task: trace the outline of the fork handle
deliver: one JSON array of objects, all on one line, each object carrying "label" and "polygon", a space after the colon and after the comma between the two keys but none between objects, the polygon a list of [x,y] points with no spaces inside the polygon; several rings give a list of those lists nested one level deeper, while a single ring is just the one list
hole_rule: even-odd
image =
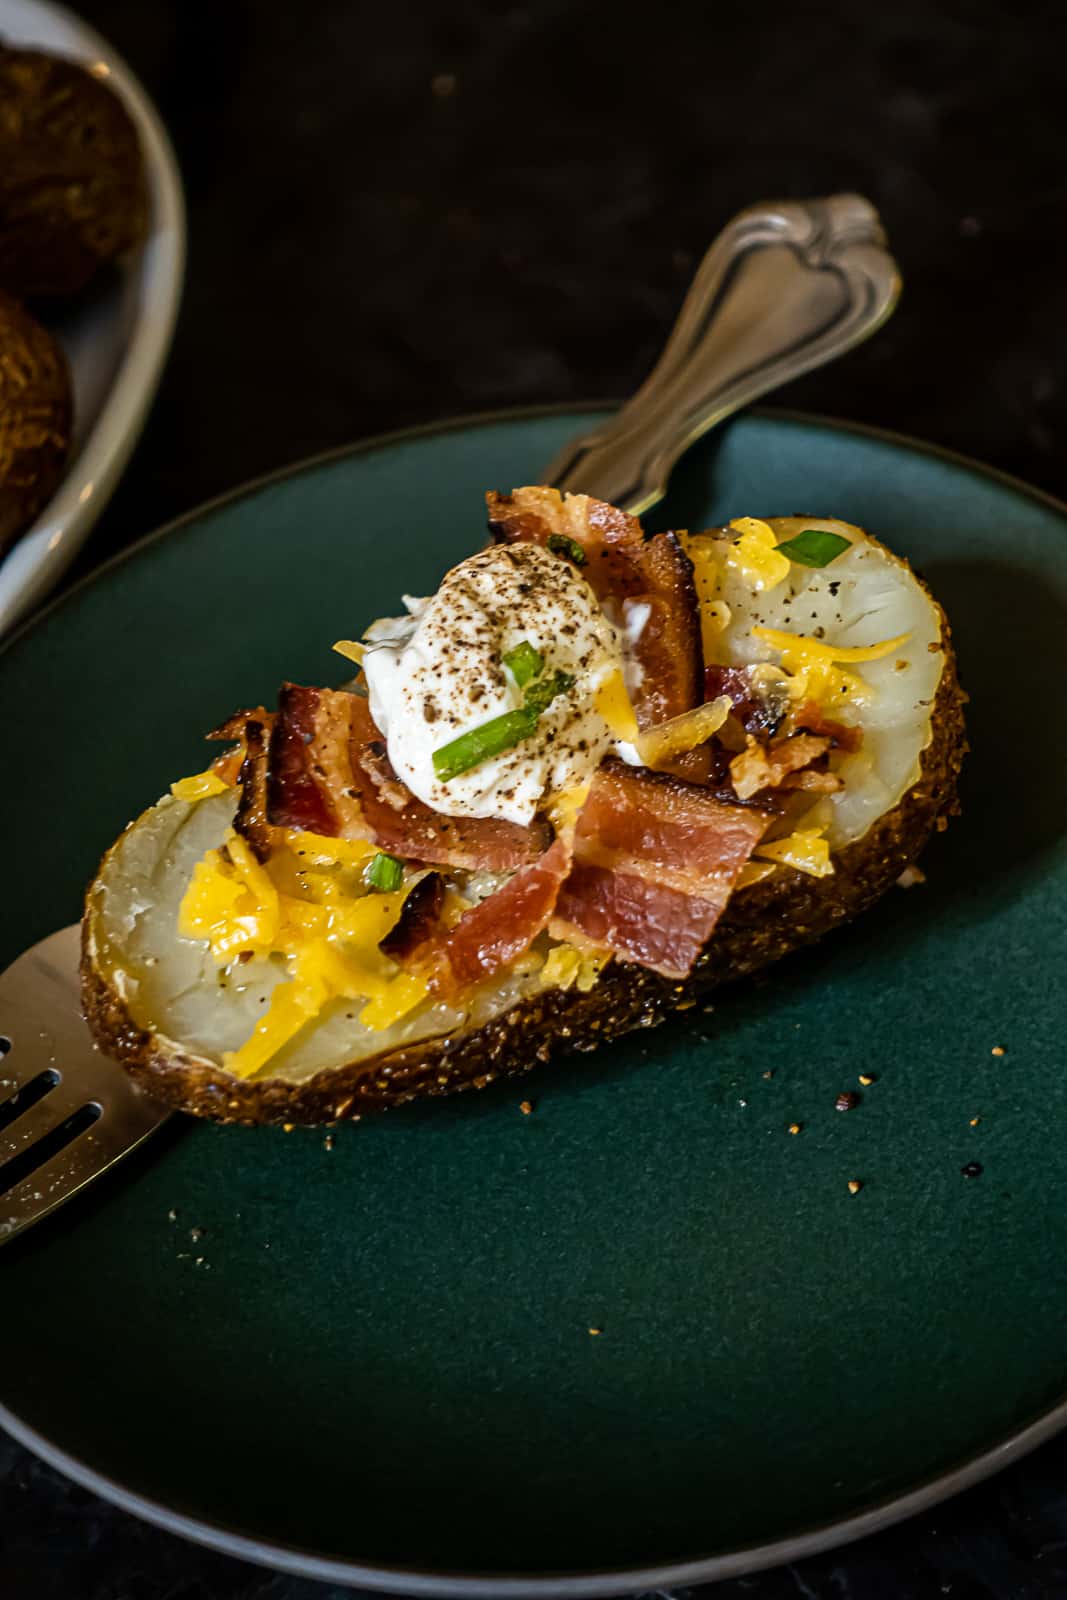
[{"label": "fork handle", "polygon": [[664,496],[674,462],[690,444],[733,412],[801,374],[830,361],[874,332],[892,313],[900,292],[900,277],[875,208],[862,196],[846,194],[800,202],[762,203],[739,212],[715,240],[700,266],[658,362],[636,394],[603,426],[570,442],[548,467],[543,481],[564,490],[585,492],[639,514]]}]

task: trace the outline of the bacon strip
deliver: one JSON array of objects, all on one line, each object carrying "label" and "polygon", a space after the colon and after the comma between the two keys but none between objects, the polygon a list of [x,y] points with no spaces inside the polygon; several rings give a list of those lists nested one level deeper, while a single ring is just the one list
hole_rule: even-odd
[{"label": "bacon strip", "polygon": [[575,929],[595,943],[609,947],[621,960],[636,962],[672,978],[683,979],[691,969],[725,905],[725,900],[704,900],[636,875],[579,861],[573,868],[559,895],[550,932],[565,938]]},{"label": "bacon strip", "polygon": [[244,724],[243,737],[244,752],[237,778],[239,797],[233,824],[235,831],[244,837],[257,860],[262,863],[268,859],[272,848],[272,829],[269,821],[267,800],[268,778],[267,729],[262,721],[251,718]]},{"label": "bacon strip", "polygon": [[[633,647],[633,655],[642,672],[632,697],[639,728],[646,729],[701,704],[704,698],[703,661],[698,602],[691,563],[674,532],[659,533],[646,540],[639,520],[607,504],[584,495],[561,495],[555,490],[529,487],[516,490],[510,495],[487,495],[490,534],[498,541],[547,543],[551,536],[560,535],[577,541],[586,557],[583,573],[602,602],[621,616],[624,602],[648,606],[648,618]],[[703,748],[677,757],[665,768],[693,782],[706,781],[710,767],[709,752]]]},{"label": "bacon strip", "polygon": [[520,955],[548,924],[571,859],[567,841],[561,837],[537,861],[519,869],[501,888],[464,914],[438,946],[455,986],[461,990],[485,979]]},{"label": "bacon strip", "polygon": [[527,827],[493,819],[452,818],[436,813],[415,797],[395,774],[365,698],[348,692],[285,684],[269,745],[268,813],[271,824],[319,833],[328,837],[369,838],[382,849],[405,859],[476,870],[506,871],[537,859],[552,843],[552,830],[546,821],[535,822]]},{"label": "bacon strip", "polygon": [[269,814],[272,824],[334,837],[339,833],[338,818],[330,804],[325,785],[315,780],[323,776],[322,747],[328,729],[336,737],[341,725],[340,717],[329,718],[326,698],[334,692],[288,683],[280,691],[278,712],[270,743],[268,791]]},{"label": "bacon strip", "polygon": [[550,931],[563,938],[575,930],[619,955],[675,978],[687,976],[727,902],[741,870],[767,826],[770,816],[754,809],[722,803],[706,789],[674,778],[609,761],[599,770],[577,823],[573,867],[559,894]]},{"label": "bacon strip", "polygon": [[863,733],[862,728],[844,724],[826,716],[815,701],[806,701],[796,716],[797,726],[818,735],[828,737],[833,747],[838,747],[853,754],[862,747]]},{"label": "bacon strip", "polygon": [[379,943],[379,950],[402,965],[411,963],[435,934],[444,904],[445,896],[445,885],[440,873],[430,872],[418,881],[405,898],[398,921]]},{"label": "bacon strip", "polygon": [[784,719],[785,705],[776,703],[774,697],[762,694],[754,688],[747,668],[712,664],[705,667],[704,678],[704,697],[710,701],[724,695],[731,700],[734,714],[747,734],[773,736]]},{"label": "bacon strip", "polygon": [[789,775],[801,772],[830,750],[830,739],[802,732],[765,747],[750,736],[747,749],[730,762],[731,776],[739,799],[748,799],[763,790],[779,786]]},{"label": "bacon strip", "polygon": [[[456,818],[435,812],[407,790],[390,766],[383,739],[373,720],[367,700],[353,696],[352,721],[352,781],[368,830],[381,848],[405,858],[475,870],[505,871],[536,860],[552,843],[552,831],[547,822],[536,820],[527,826],[489,818]],[[399,810],[394,802],[398,793],[405,799]]]},{"label": "bacon strip", "polygon": [[232,748],[215,757],[211,763],[211,768],[222,781],[230,785],[236,785],[240,780],[240,774],[247,750],[245,731],[248,722],[259,723],[268,734],[274,722],[274,714],[259,706],[255,708],[235,712],[205,736],[208,741],[235,741]]}]

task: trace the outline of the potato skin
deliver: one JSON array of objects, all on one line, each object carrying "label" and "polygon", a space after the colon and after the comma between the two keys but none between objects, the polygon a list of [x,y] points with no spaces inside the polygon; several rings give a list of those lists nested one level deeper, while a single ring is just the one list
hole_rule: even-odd
[{"label": "potato skin", "polygon": [[932,831],[957,810],[956,783],[966,747],[963,713],[965,696],[958,683],[947,623],[941,615],[946,660],[932,713],[933,740],[922,755],[920,777],[901,801],[861,838],[834,855],[835,875],[820,880],[785,868],[732,899],[690,978],[679,984],[634,965],[612,964],[589,994],[551,989],[524,1001],[470,1035],[415,1045],[318,1074],[300,1086],[269,1080],[237,1081],[206,1060],[189,1056],[176,1044],[139,1028],[100,971],[89,915],[83,925],[82,995],[86,1015],[100,1046],[121,1061],[148,1093],[174,1107],[211,1120],[249,1124],[324,1123],[356,1118],[419,1098],[481,1088],[498,1078],[518,1076],[554,1056],[592,1049],[633,1029],[655,1025],[673,1011],[814,941],[874,903],[918,856]]},{"label": "potato skin", "polygon": [[55,338],[13,299],[0,290],[0,558],[27,527],[54,492],[61,478],[71,438],[72,397],[66,359]]},{"label": "potato skin", "polygon": [[65,298],[79,295],[102,268],[143,239],[148,224],[148,192],[138,134],[121,100],[106,84],[75,63],[37,51],[0,47],[0,285],[21,299]]}]

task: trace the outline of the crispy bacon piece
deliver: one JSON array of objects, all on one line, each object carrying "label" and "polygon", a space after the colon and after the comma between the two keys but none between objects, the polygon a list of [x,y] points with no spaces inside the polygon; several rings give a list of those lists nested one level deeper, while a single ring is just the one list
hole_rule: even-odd
[{"label": "crispy bacon piece", "polygon": [[264,723],[251,717],[243,724],[243,756],[237,778],[239,797],[233,824],[235,831],[244,838],[258,862],[265,862],[271,853],[273,833],[268,814],[267,791],[268,778],[267,729]]},{"label": "crispy bacon piece", "polygon": [[777,788],[790,774],[799,773],[829,751],[830,739],[807,733],[798,733],[777,743],[765,746],[750,735],[747,749],[730,762],[731,777],[738,797],[745,801],[763,790]]},{"label": "crispy bacon piece", "polygon": [[832,747],[837,747],[853,754],[861,748],[863,741],[863,732],[861,728],[844,724],[826,716],[815,701],[806,701],[797,714],[795,720],[798,727],[828,738]]},{"label": "crispy bacon piece", "polygon": [[722,803],[703,787],[609,760],[598,772],[577,823],[572,870],[560,890],[551,927],[554,935],[567,938],[574,930],[612,949],[621,959],[635,961],[671,977],[686,977],[715,926],[740,873],[767,826],[770,816],[754,809]]},{"label": "crispy bacon piece", "polygon": [[437,931],[445,898],[444,880],[438,872],[430,872],[416,883],[405,898],[398,921],[379,943],[379,950],[402,965],[410,964]]},{"label": "crispy bacon piece", "polygon": [[346,756],[349,730],[347,709],[330,703],[343,699],[337,692],[286,683],[280,692],[278,713],[270,740],[268,794],[270,821],[276,825],[336,837],[342,829],[325,778],[328,763],[323,759],[327,745],[340,741],[341,750],[329,749],[329,766],[334,767]]},{"label": "crispy bacon piece", "polygon": [[565,937],[575,929],[595,943],[608,947],[622,960],[640,963],[670,978],[685,978],[713,929],[726,901],[705,900],[637,875],[577,861],[559,894],[551,931]]},{"label": "crispy bacon piece", "polygon": [[[448,817],[434,811],[407,790],[390,766],[383,739],[374,722],[367,701],[353,695],[352,728],[352,783],[368,831],[381,848],[401,857],[474,870],[504,871],[538,859],[552,842],[552,830],[546,821],[535,821],[528,826],[492,819]],[[397,792],[407,798],[399,810],[394,802]]]},{"label": "crispy bacon piece", "polygon": [[269,735],[275,715],[260,706],[255,708],[235,712],[205,736],[208,741],[236,741],[231,748],[211,761],[211,769],[227,784],[234,785],[238,783],[241,769],[246,753],[245,729],[248,722],[253,721],[260,724]]},{"label": "crispy bacon piece", "polygon": [[[521,488],[510,495],[488,494],[489,530],[497,541],[547,543],[554,534],[573,539],[585,554],[584,574],[603,604],[622,620],[624,603],[648,606],[648,617],[632,649],[642,672],[632,697],[639,728],[648,728],[701,704],[704,698],[703,663],[698,602],[691,563],[675,533],[660,533],[646,540],[639,520],[587,495],[560,495],[558,491],[544,488]],[[706,781],[710,765],[708,752],[703,748],[677,757],[665,768],[694,782]]]},{"label": "crispy bacon piece", "polygon": [[[454,987],[462,989],[482,981],[520,955],[548,923],[571,862],[568,841],[561,836],[538,860],[519,869],[495,892],[465,913],[438,945]],[[447,982],[439,981],[440,987],[448,987]]]},{"label": "crispy bacon piece", "polygon": [[348,692],[285,684],[270,741],[268,793],[269,819],[273,824],[334,836],[372,839],[380,848],[405,859],[477,870],[505,871],[537,859],[552,843],[552,828],[543,820],[524,827],[498,820],[453,818],[436,813],[411,793],[392,770],[384,743],[365,698]]},{"label": "crispy bacon piece", "polygon": [[704,670],[704,697],[710,701],[724,695],[731,700],[734,714],[747,734],[773,736],[783,720],[786,709],[771,696],[761,694],[754,688],[747,669],[710,663]]}]

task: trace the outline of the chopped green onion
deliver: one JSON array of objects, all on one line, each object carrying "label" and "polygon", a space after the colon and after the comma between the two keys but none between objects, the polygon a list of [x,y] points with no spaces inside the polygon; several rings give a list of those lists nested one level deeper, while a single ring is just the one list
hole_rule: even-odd
[{"label": "chopped green onion", "polygon": [[777,550],[796,563],[813,568],[823,568],[851,547],[851,541],[840,535],[825,530],[805,529],[793,538],[778,545]]},{"label": "chopped green onion", "polygon": [[558,670],[549,678],[539,680],[527,687],[524,698],[524,709],[532,713],[535,718],[545,711],[556,697],[570,689],[575,681],[573,675]]},{"label": "chopped green onion", "polygon": [[537,714],[525,707],[506,712],[475,728],[469,730],[433,752],[432,758],[435,775],[439,781],[446,783],[484,761],[503,753],[531,734],[536,726]]},{"label": "chopped green onion", "polygon": [[527,640],[523,640],[503,656],[503,664],[511,673],[517,686],[521,688],[540,675],[544,667],[544,658]]},{"label": "chopped green onion", "polygon": [[571,561],[578,567],[584,566],[587,560],[586,553],[580,543],[569,536],[558,534],[551,534],[547,541],[547,546],[550,551],[563,556]]},{"label": "chopped green onion", "polygon": [[526,689],[523,707],[503,713],[478,727],[467,731],[434,752],[432,758],[435,775],[440,782],[445,783],[487,760],[499,755],[512,748],[534,732],[540,716],[558,695],[566,692],[573,684],[574,676],[557,670],[551,677],[531,684]]},{"label": "chopped green onion", "polygon": [[374,856],[366,870],[366,879],[371,888],[378,891],[389,892],[399,889],[402,885],[404,868],[402,861],[388,854],[380,852]]}]

